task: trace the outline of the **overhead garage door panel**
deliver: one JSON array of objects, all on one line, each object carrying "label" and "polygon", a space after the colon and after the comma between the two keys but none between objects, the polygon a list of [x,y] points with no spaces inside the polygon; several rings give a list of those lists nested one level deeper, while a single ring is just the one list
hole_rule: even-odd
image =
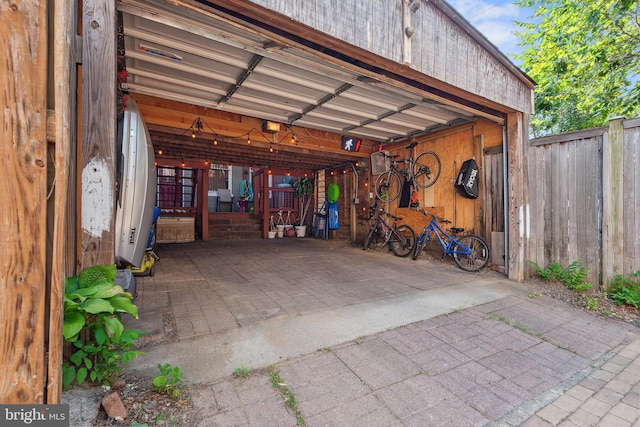
[{"label": "overhead garage door panel", "polygon": [[277,37],[269,38],[269,31],[258,31],[242,22],[233,22],[217,15],[215,10],[203,6],[203,14],[189,7],[145,0],[128,0],[117,5],[123,14],[127,68],[130,72],[129,87],[131,91],[195,104],[262,119],[278,121],[287,125],[302,126],[382,141],[397,140],[446,125],[474,119],[474,115],[440,105],[440,100],[427,100],[420,95],[393,86],[366,73],[362,74],[352,64],[344,67],[315,55],[311,51],[296,49],[295,43],[285,45]]}]

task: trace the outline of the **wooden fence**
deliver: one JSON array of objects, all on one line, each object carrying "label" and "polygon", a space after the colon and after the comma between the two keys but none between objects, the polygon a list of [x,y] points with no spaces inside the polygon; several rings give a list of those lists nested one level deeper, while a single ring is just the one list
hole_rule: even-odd
[{"label": "wooden fence", "polygon": [[542,267],[558,262],[565,268],[575,261],[580,262],[588,271],[588,280],[595,285],[606,287],[617,274],[627,274],[640,270],[640,131],[640,118],[630,120],[614,119],[605,127],[535,139],[531,140],[529,154],[530,222],[529,259]]}]

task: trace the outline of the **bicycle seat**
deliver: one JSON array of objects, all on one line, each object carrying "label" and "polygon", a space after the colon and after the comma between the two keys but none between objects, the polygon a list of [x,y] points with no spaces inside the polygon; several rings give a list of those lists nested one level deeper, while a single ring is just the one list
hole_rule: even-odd
[{"label": "bicycle seat", "polygon": [[464,228],[452,227],[450,229],[453,234],[457,234],[463,232],[465,230]]},{"label": "bicycle seat", "polygon": [[419,144],[415,141],[413,142],[406,148],[411,149],[412,149],[418,145]]}]

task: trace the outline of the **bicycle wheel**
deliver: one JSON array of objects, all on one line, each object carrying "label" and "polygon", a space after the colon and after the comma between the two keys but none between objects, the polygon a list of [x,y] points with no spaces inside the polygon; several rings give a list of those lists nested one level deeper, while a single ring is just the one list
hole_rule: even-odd
[{"label": "bicycle wheel", "polygon": [[[457,265],[462,269],[466,271],[477,271],[485,267],[488,263],[490,259],[490,250],[488,244],[481,236],[470,235],[458,238],[453,249],[454,250],[453,257]],[[467,251],[468,248],[469,253],[462,253]]]},{"label": "bicycle wheel", "polygon": [[402,257],[406,257],[414,250],[415,242],[415,233],[412,228],[406,225],[401,225],[392,231],[392,235],[389,244],[392,251],[396,256]]},{"label": "bicycle wheel", "polygon": [[398,174],[393,171],[387,171],[377,177],[375,183],[375,193],[377,198],[381,201],[388,203],[394,201],[399,197],[401,190],[401,182]]},{"label": "bicycle wheel", "polygon": [[429,240],[428,235],[424,235],[420,240],[420,235],[418,238],[419,241],[416,242],[416,244],[412,257],[413,260],[416,260],[428,242]]},{"label": "bicycle wheel", "polygon": [[420,154],[413,165],[414,184],[419,188],[427,188],[433,185],[437,180],[441,171],[441,165],[440,160],[436,153],[429,151]]},{"label": "bicycle wheel", "polygon": [[370,230],[364,242],[363,249],[367,250],[372,243],[376,240],[377,240],[378,232],[378,223],[377,219],[373,225],[372,225]]}]

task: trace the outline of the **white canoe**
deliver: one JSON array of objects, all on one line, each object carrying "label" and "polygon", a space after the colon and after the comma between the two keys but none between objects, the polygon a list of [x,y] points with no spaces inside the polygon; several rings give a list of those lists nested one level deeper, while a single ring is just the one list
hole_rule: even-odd
[{"label": "white canoe", "polygon": [[116,235],[115,250],[116,264],[121,268],[129,266],[139,267],[146,248],[152,224],[154,207],[156,199],[156,180],[155,157],[153,148],[147,128],[134,101],[129,98],[123,121],[122,141],[121,176],[119,180],[119,197],[116,207],[115,231]]}]

